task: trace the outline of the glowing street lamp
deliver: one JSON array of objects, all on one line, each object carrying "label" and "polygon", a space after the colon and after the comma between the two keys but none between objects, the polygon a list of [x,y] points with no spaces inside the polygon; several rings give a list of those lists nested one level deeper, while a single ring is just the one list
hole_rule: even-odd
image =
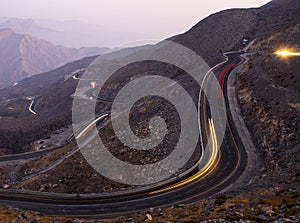
[{"label": "glowing street lamp", "polygon": [[292,52],[288,50],[279,50],[274,53],[280,57],[287,58],[287,57],[296,56],[300,56],[300,53],[298,52]]}]

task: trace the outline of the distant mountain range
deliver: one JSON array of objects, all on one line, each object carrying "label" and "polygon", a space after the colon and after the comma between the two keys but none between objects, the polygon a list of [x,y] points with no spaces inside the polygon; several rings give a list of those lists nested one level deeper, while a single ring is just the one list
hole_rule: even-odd
[{"label": "distant mountain range", "polygon": [[137,33],[130,32],[126,30],[115,29],[113,28],[90,24],[79,21],[64,21],[33,19],[9,18],[0,18],[0,29],[8,28],[18,33],[25,34],[30,34],[37,37],[42,39],[47,40],[57,45],[61,45],[74,48],[87,47],[112,47],[135,40],[148,39],[150,36],[145,34],[136,32]]},{"label": "distant mountain range", "polygon": [[107,50],[107,48],[89,48],[87,47],[78,49],[59,46],[53,44],[49,42],[35,37],[29,34],[18,34],[10,29],[0,29],[0,87],[14,83],[32,75],[45,72],[63,65],[71,61],[89,56],[99,55],[100,54]]}]

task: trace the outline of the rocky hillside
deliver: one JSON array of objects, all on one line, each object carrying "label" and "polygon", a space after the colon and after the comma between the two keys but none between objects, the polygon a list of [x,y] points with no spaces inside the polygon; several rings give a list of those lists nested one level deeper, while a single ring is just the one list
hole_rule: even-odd
[{"label": "rocky hillside", "polygon": [[246,36],[250,29],[254,29],[258,9],[231,9],[233,10],[228,10],[217,13],[210,16],[196,24],[192,29],[185,33],[172,38],[170,39],[181,44],[191,49],[200,55],[210,66],[214,66],[214,65],[222,60],[222,53],[229,51],[233,49],[238,49],[242,44],[243,39],[245,38],[249,39],[250,37]]},{"label": "rocky hillside", "polygon": [[286,48],[295,51],[299,51],[300,47],[299,43],[300,33],[300,23],[260,41],[251,48],[258,54],[250,56],[250,60],[245,70],[239,76],[237,84],[237,88],[242,109],[249,128],[257,142],[258,148],[265,153],[266,158],[270,159],[275,155],[279,158],[287,148],[291,148],[300,142],[300,100],[300,75],[299,71],[300,61],[300,57],[282,58],[277,56],[273,52],[282,48]]},{"label": "rocky hillside", "polygon": [[[75,91],[78,80],[74,80],[70,74],[74,73],[78,74],[82,74],[82,70],[90,65],[98,56],[93,56],[69,63],[55,70],[34,76],[20,81],[18,85],[0,89],[0,115],[1,119],[0,132],[1,137],[0,142],[0,154],[3,148],[8,148],[13,149],[8,153],[17,153],[25,150],[19,148],[33,141],[38,137],[45,134],[47,132],[49,133],[66,125],[70,124],[71,120],[72,95]],[[34,116],[27,110],[31,102],[25,98],[33,96],[41,96],[38,105],[41,112],[39,116]]]},{"label": "rocky hillside", "polygon": [[[212,66],[222,59],[222,52],[233,50],[238,50],[244,47],[242,43],[244,38],[251,40],[256,38],[258,42],[264,41],[282,30],[295,27],[300,20],[299,6],[300,2],[296,0],[278,0],[256,9],[240,9],[228,10],[212,15],[200,22],[187,32],[183,34],[171,38],[173,41],[178,42],[190,48],[195,51],[200,55]],[[36,107],[41,111],[41,116],[38,116],[39,120],[47,126],[54,126],[49,118],[51,114],[55,114],[55,120],[66,120],[60,124],[55,124],[57,130],[64,125],[71,124],[71,108],[72,98],[69,96],[75,91],[76,83],[74,80],[64,81],[63,76],[81,68],[85,68],[93,59],[87,61],[90,61],[81,66],[71,65],[71,69],[64,67],[58,70],[56,70],[29,78],[21,82],[17,86],[5,89],[0,92],[3,99],[14,98],[37,95],[42,95]],[[18,108],[14,110],[0,109],[0,115],[5,126],[15,126],[9,123],[16,121],[10,117],[17,118],[27,116],[29,122],[38,117],[31,117],[27,107],[30,101],[22,102],[15,100],[8,105],[13,108]],[[157,70],[155,64],[136,63],[130,67],[122,70],[122,77],[132,74],[145,74],[153,70]],[[26,125],[26,132],[31,132],[29,138],[27,134],[24,139],[18,140],[28,142],[28,139],[35,138],[34,134],[39,128],[30,125]],[[1,31],[8,36],[15,36],[15,42],[19,44],[26,36],[16,34],[9,30]],[[70,51],[64,48],[56,47],[55,49],[67,56]],[[269,54],[275,50],[274,45],[268,49]],[[178,78],[182,78],[186,74],[178,72]],[[192,94],[198,92],[197,90],[190,89]],[[281,97],[281,91],[274,92]],[[20,104],[25,104],[24,109],[20,108]],[[285,42],[284,34],[280,41]],[[248,81],[242,88],[247,88]],[[42,115],[47,114],[48,119]],[[0,147],[5,147],[5,142]],[[35,128],[30,130],[28,126]],[[28,60],[33,57],[27,56]],[[165,71],[161,70],[162,76]],[[16,56],[20,51],[16,51]],[[36,61],[41,61],[39,57]],[[259,79],[256,83],[261,83]],[[258,87],[256,91],[261,91]],[[34,37],[27,36],[29,39]],[[296,81],[297,75],[294,78]],[[20,126],[21,130],[24,127]],[[49,107],[48,105],[54,105]]]},{"label": "rocky hillside", "polygon": [[[263,163],[262,169],[258,172],[253,174],[253,179],[246,185],[242,185],[233,191],[228,190],[222,194],[190,205],[164,209],[158,208],[142,211],[136,215],[119,219],[114,222],[140,222],[144,221],[161,222],[285,222],[300,222],[300,194],[299,187],[300,171],[299,137],[300,133],[299,124],[299,100],[300,96],[299,73],[300,57],[288,58],[280,58],[273,53],[281,48],[289,48],[295,51],[300,51],[299,39],[300,35],[300,0],[275,0],[260,8],[245,10],[227,10],[213,15],[202,21],[186,33],[170,38],[192,49],[204,58],[211,66],[222,60],[221,53],[233,50],[239,50],[243,48],[242,40],[245,38],[251,40],[256,39],[256,43],[251,47],[252,54],[243,69],[237,73],[236,88],[238,99],[243,117],[251,134],[257,153],[261,156]],[[18,186],[28,189],[41,190],[40,185],[46,185],[42,190],[59,192],[64,191],[76,193],[75,188],[68,186],[68,181],[61,181],[53,188],[52,182],[57,182],[58,179],[54,172],[72,180],[73,185],[85,185],[92,181],[90,191],[99,191],[103,185],[99,186],[95,183],[102,179],[96,177],[94,181],[86,177],[92,177],[93,173],[86,169],[84,161],[77,154],[48,174],[44,174],[31,181]],[[52,103],[51,101],[67,100],[66,88],[70,93],[76,84],[74,80],[64,82],[57,82],[55,87],[46,90],[44,97],[46,101],[36,105],[42,110],[43,103]],[[53,129],[58,129],[62,126],[70,124],[69,120],[61,118],[70,116],[70,111],[55,113],[57,120],[47,120],[44,115],[24,118],[29,123],[34,121],[43,123],[47,127],[52,123],[56,124]],[[126,76],[132,70],[136,73],[148,73],[155,67],[146,63],[141,63],[120,71]],[[46,163],[52,159],[44,156],[43,160],[33,161],[24,165],[25,170],[29,167]],[[39,137],[31,134],[36,127],[28,125],[25,133],[18,137]],[[15,114],[15,121],[9,117],[0,120],[9,127],[20,117]],[[79,168],[80,172],[84,169],[89,174],[85,177],[76,177],[76,172]],[[15,219],[11,210],[5,210],[4,216],[10,219]],[[71,170],[74,175],[62,171],[66,169]],[[117,185],[107,184],[109,190]],[[51,94],[55,95],[55,99],[51,99]],[[53,110],[49,109],[47,117]],[[21,88],[26,89],[26,83]],[[3,153],[12,152],[3,150]],[[7,166],[2,168],[7,171]],[[16,137],[12,133],[12,139]],[[31,216],[31,212],[25,215]]]},{"label": "rocky hillside", "polygon": [[107,48],[86,48],[76,49],[53,45],[52,43],[34,37],[28,34],[18,34],[9,29],[2,29],[0,32],[0,84],[11,84],[33,75],[51,70],[68,62],[88,56],[98,55],[104,52]]},{"label": "rocky hillside", "polygon": [[252,40],[256,39],[258,41],[295,25],[300,22],[300,2],[297,0],[277,0],[271,2],[260,8],[252,9],[232,9],[223,11],[212,15],[201,21],[190,30],[183,34],[170,38],[172,40],[182,44],[193,50],[205,59],[208,64],[212,66],[222,60],[222,53],[233,50],[239,50],[243,48],[243,39]]}]

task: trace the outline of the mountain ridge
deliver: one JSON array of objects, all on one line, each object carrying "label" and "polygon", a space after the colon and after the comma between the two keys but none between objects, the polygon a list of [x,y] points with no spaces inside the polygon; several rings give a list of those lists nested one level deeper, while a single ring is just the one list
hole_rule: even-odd
[{"label": "mountain ridge", "polygon": [[10,29],[0,29],[0,64],[1,68],[0,75],[0,82],[4,85],[9,85],[36,74],[46,72],[54,69],[72,61],[89,56],[92,56],[101,54],[107,50],[107,48],[91,48],[85,47],[78,49],[59,46],[55,45],[48,41],[37,38],[29,34],[20,34],[16,33]]},{"label": "mountain ridge", "polygon": [[[225,11],[213,15],[197,24],[189,32],[170,38],[172,40],[182,44],[198,53],[212,66],[222,59],[222,53],[227,51],[244,49],[243,39],[256,40],[250,49],[252,53],[241,70],[237,71],[235,89],[242,116],[249,130],[257,153],[263,160],[263,166],[258,172],[251,172],[252,179],[246,184],[240,185],[238,189],[229,188],[209,197],[186,206],[184,204],[167,208],[157,208],[140,211],[138,215],[126,216],[113,222],[124,222],[133,221],[140,222],[147,221],[151,218],[155,222],[228,222],[300,222],[299,192],[299,167],[300,163],[299,144],[299,115],[300,107],[298,99],[300,94],[299,63],[299,58],[281,58],[273,53],[283,45],[292,48],[297,46],[300,34],[300,0],[275,0],[260,8],[245,10],[238,9]],[[47,78],[58,78],[47,83],[43,82],[45,88],[36,89],[36,93],[42,92],[41,100],[36,105],[39,112],[36,116],[25,111],[20,118],[17,110],[20,100],[3,101],[4,106],[0,105],[1,126],[0,131],[0,151],[4,154],[15,152],[29,152],[31,147],[25,148],[25,139],[28,144],[37,139],[42,139],[50,133],[63,127],[71,124],[71,111],[72,99],[70,95],[76,87],[78,80],[71,78],[65,81],[61,78],[84,65],[73,65],[26,79],[16,86],[6,90],[14,93],[17,89],[25,91],[13,96],[26,95],[25,90],[30,94],[30,87],[39,84]],[[78,152],[47,173],[12,186],[13,189],[38,190],[46,192],[71,193],[75,194],[111,191],[119,186],[108,183],[106,179],[97,177]],[[6,166],[2,167],[3,182],[10,177],[9,171],[13,170],[21,176],[34,168],[39,169],[53,160],[53,157],[63,156],[59,153],[46,155],[40,159],[28,162],[20,167],[11,166],[8,172]],[[142,62],[121,70],[122,76],[130,75],[134,71],[136,75],[150,74],[155,67],[151,64]],[[160,65],[159,70],[161,75],[169,71]],[[22,124],[18,130],[13,129],[18,120]],[[19,216],[9,218],[20,219],[24,212],[17,211]],[[180,80],[185,78],[184,73],[177,72]],[[90,58],[85,61],[86,66],[95,58]],[[25,102],[24,111],[28,108],[30,101]],[[9,106],[15,109],[3,111]],[[200,93],[195,87],[190,90]],[[142,113],[152,112],[150,108]],[[9,145],[8,149],[4,151],[5,145]],[[116,84],[122,81],[116,79]],[[35,214],[39,217],[45,215]],[[47,217],[53,221],[52,216]]]},{"label": "mountain ridge", "polygon": [[[135,32],[131,32],[123,28],[124,29],[103,26],[99,25],[91,24],[80,21],[59,21],[48,19],[36,19],[28,18],[30,19],[22,18],[0,18],[0,28],[9,28],[18,33],[24,34],[28,33],[39,38],[47,40],[57,45],[61,45],[72,48],[89,47],[100,47],[104,46],[111,47],[125,43],[132,42],[133,40],[148,39],[152,34],[148,34]],[[120,32],[123,35],[119,35]],[[155,38],[154,36],[149,38]]]}]

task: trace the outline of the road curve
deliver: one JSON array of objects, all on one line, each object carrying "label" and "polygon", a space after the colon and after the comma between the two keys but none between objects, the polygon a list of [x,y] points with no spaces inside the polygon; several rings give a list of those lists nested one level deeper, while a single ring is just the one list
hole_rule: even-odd
[{"label": "road curve", "polygon": [[[224,106],[224,110],[227,117],[227,126],[225,134],[225,138],[221,145],[220,151],[217,155],[218,159],[214,158],[211,162],[212,166],[206,167],[207,171],[203,174],[203,168],[199,170],[195,169],[188,177],[161,186],[149,187],[143,190],[124,193],[99,194],[85,195],[45,193],[11,190],[0,190],[1,205],[8,205],[25,209],[33,210],[52,215],[56,215],[80,217],[103,218],[101,219],[113,218],[124,215],[128,215],[140,210],[158,206],[163,207],[194,202],[202,198],[215,194],[233,183],[241,175],[247,164],[247,156],[232,119],[228,104],[226,84],[227,84],[227,78],[233,68],[242,64],[243,60],[238,52],[234,52],[226,54],[226,61],[214,67],[214,73],[220,82],[223,93],[225,97]],[[204,95],[200,93],[201,110],[200,115],[202,139],[207,143],[211,142],[213,149],[218,142],[214,136],[214,126],[210,116],[209,107]],[[218,91],[218,89],[211,88],[211,73],[205,80],[204,87],[211,91]]]}]

